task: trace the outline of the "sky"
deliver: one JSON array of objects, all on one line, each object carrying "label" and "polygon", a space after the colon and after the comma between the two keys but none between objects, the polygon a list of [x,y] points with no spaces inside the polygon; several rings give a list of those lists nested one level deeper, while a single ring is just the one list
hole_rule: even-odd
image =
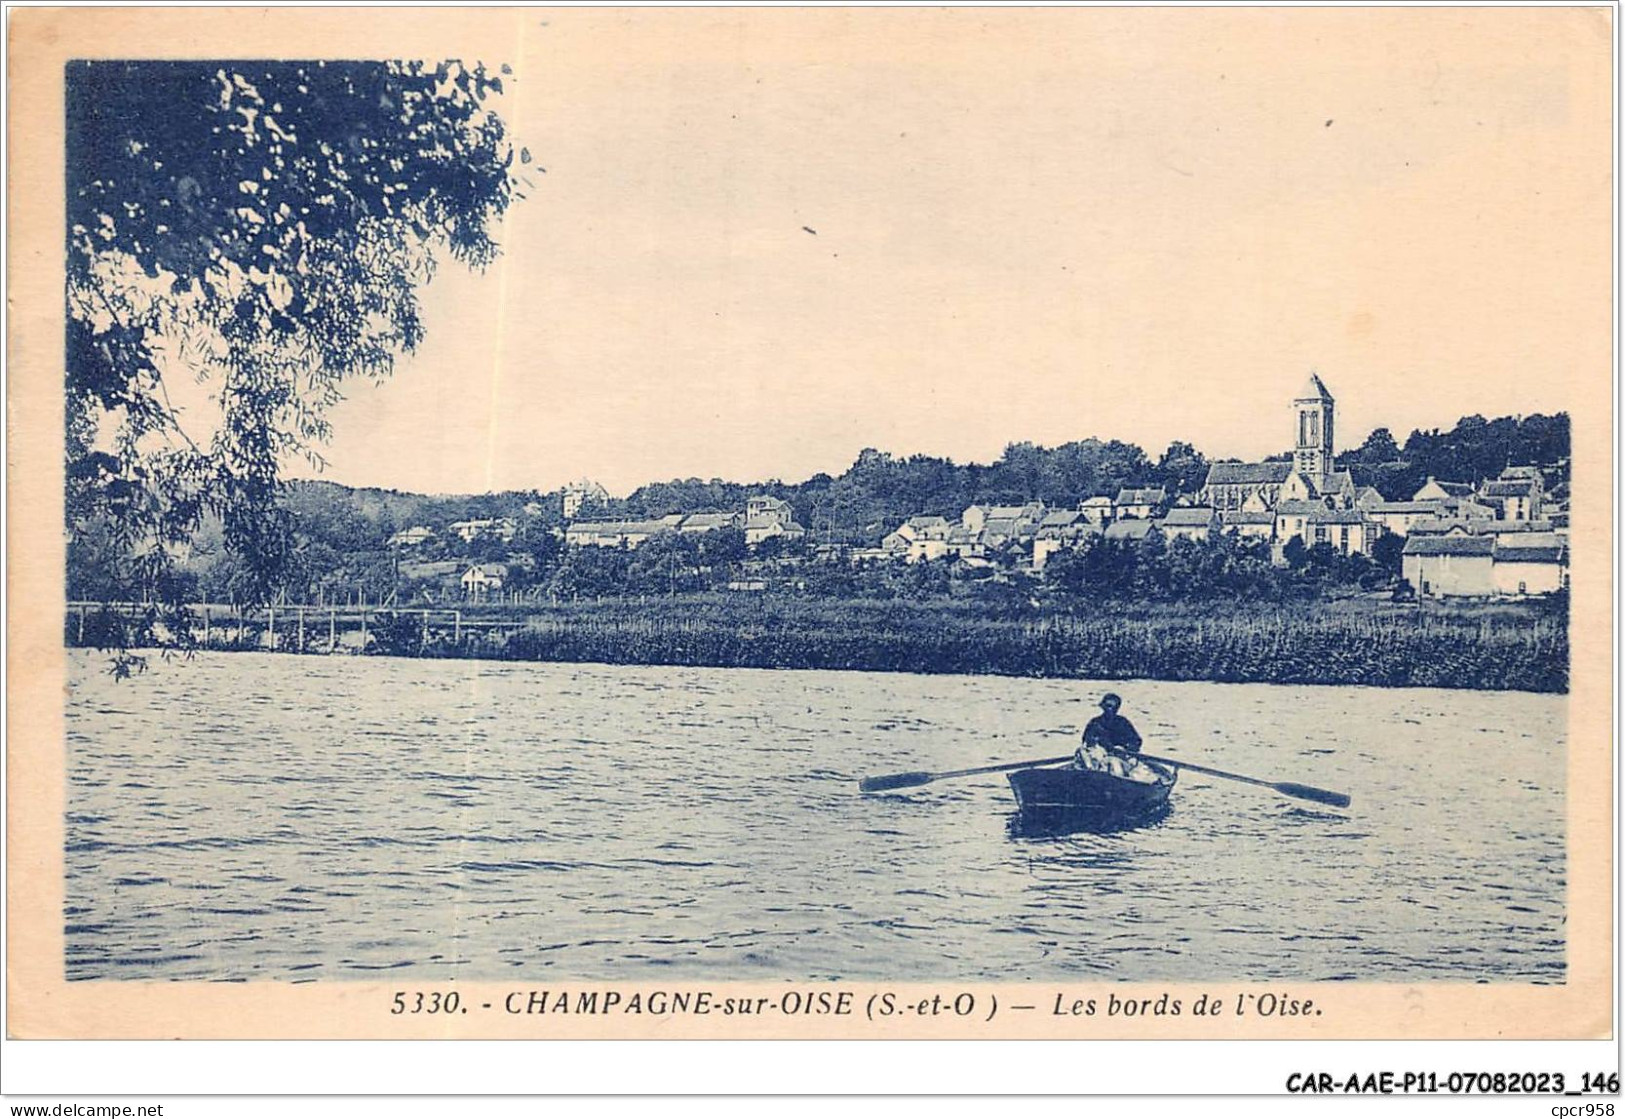
[{"label": "sky", "polygon": [[1609,15],[1606,11],[1489,9],[703,10],[509,12],[504,45],[516,74],[501,113],[545,172],[502,222],[502,259],[482,275],[448,262],[424,294],[427,341],[382,384],[355,383],[336,410],[323,478],[423,492],[549,489],[585,476],[622,495],[646,481],[685,477],[791,481],[844,470],[864,447],[988,462],[1015,440],[1051,445],[1093,436],[1138,442],[1153,455],[1178,438],[1215,457],[1260,458],[1290,445],[1290,400],[1313,369],[1337,396],[1339,442],[1356,446],[1372,428],[1450,427],[1460,416],[1562,411],[1610,377]]}]

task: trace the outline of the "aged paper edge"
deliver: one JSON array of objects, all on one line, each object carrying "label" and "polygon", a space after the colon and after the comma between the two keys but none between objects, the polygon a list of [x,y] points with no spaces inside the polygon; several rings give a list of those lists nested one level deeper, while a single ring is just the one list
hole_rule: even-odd
[{"label": "aged paper edge", "polygon": [[[460,57],[501,61],[534,11],[415,9],[384,22],[364,10],[27,9],[12,13],[9,259],[8,1028],[14,1038],[1068,1039],[1558,1039],[1611,1037],[1613,870],[1611,369],[1586,372],[1583,395],[1571,404],[1574,456],[1573,612],[1570,632],[1568,981],[1562,985],[1403,983],[922,983],[789,984],[799,990],[894,991],[901,999],[964,992],[1003,1001],[1286,993],[1313,998],[1325,1014],[1294,1020],[1230,1019],[1210,1028],[1191,1018],[1096,1021],[1037,1014],[1031,1022],[979,1022],[935,1017],[906,1025],[871,1026],[864,1018],[392,1017],[387,1012],[392,990],[450,988],[453,984],[322,983],[65,982],[63,904],[64,654],[60,618],[65,567],[60,517],[62,475],[62,66],[70,57]],[[709,990],[721,998],[783,991],[788,984],[573,982],[455,983],[465,1001],[499,1003],[511,990]],[[682,34],[685,13],[634,10],[573,11],[608,28],[630,19],[668,20]],[[858,19],[851,10],[738,12],[737,19]],[[955,16],[867,9],[861,15],[897,33],[912,20]],[[1610,44],[1612,12],[1568,10]],[[1064,18],[1084,13],[1007,14],[1001,18]],[[1596,292],[1600,304],[1612,307],[1612,291]]]}]

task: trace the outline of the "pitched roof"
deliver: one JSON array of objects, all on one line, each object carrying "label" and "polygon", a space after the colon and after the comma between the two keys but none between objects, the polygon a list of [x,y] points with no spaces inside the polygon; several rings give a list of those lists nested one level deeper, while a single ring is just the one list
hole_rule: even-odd
[{"label": "pitched roof", "polygon": [[1325,385],[1315,372],[1311,372],[1294,402],[1313,400],[1333,402],[1334,399]]},{"label": "pitched roof", "polygon": [[1164,487],[1127,487],[1120,490],[1114,504],[1123,505],[1157,504],[1165,500],[1166,494]]},{"label": "pitched roof", "polygon": [[1445,493],[1454,497],[1470,497],[1473,493],[1473,486],[1469,483],[1449,482],[1430,477],[1426,483],[1417,492],[1430,486],[1436,486]]},{"label": "pitched roof", "polygon": [[1077,539],[1083,536],[1097,534],[1102,532],[1101,526],[1080,517],[1077,521],[1065,524],[1052,524],[1040,526],[1036,534],[1037,537],[1045,539]]},{"label": "pitched roof", "polygon": [[1497,549],[1514,550],[1563,545],[1564,538],[1552,531],[1549,525],[1542,531],[1517,533],[1509,535],[1496,535]]},{"label": "pitched roof", "polygon": [[1321,507],[1309,513],[1307,517],[1309,524],[1360,524],[1365,522],[1365,516],[1363,511],[1355,509],[1329,509]]},{"label": "pitched roof", "polygon": [[1535,543],[1524,540],[1501,540],[1496,542],[1493,553],[1495,561],[1499,563],[1562,563],[1567,561],[1567,549],[1563,543],[1554,539],[1550,542]]},{"label": "pitched roof", "polygon": [[1275,513],[1268,511],[1227,510],[1220,513],[1220,521],[1226,525],[1272,525],[1275,518]]},{"label": "pitched roof", "polygon": [[476,572],[481,572],[486,578],[506,578],[508,574],[508,565],[499,563],[478,563],[470,566],[461,578],[467,579]]},{"label": "pitched roof", "polygon": [[1412,536],[1423,535],[1468,534],[1477,535],[1487,531],[1493,531],[1490,526],[1507,522],[1491,522],[1474,519],[1467,519],[1443,517],[1422,518],[1413,523],[1409,531]]},{"label": "pitched roof", "polygon": [[1495,546],[1494,538],[1485,536],[1412,536],[1408,538],[1403,551],[1403,555],[1434,556],[1492,556]]},{"label": "pitched roof", "polygon": [[1083,518],[1081,512],[1074,510],[1057,510],[1047,513],[1040,523],[1042,527],[1061,527],[1070,525]]},{"label": "pitched roof", "polygon": [[1114,522],[1105,529],[1104,536],[1108,539],[1137,539],[1142,538],[1148,534],[1153,526],[1154,522],[1147,520],[1120,520]]},{"label": "pitched roof", "polygon": [[1321,502],[1313,500],[1294,499],[1279,502],[1275,509],[1275,516],[1308,516],[1320,511],[1324,511],[1325,507]]},{"label": "pitched roof", "polygon": [[711,529],[731,526],[737,522],[739,515],[735,513],[720,512],[693,513],[682,521],[682,528],[689,530]]},{"label": "pitched roof", "polygon": [[1177,527],[1206,527],[1214,522],[1214,509],[1207,507],[1177,507],[1170,510],[1160,523]]},{"label": "pitched roof", "polygon": [[1533,495],[1534,483],[1528,480],[1499,480],[1489,482],[1484,485],[1482,492],[1485,496],[1494,497],[1527,497]]},{"label": "pitched roof", "polygon": [[1486,522],[1486,530],[1498,535],[1509,533],[1531,534],[1550,533],[1554,526],[1553,522],[1549,519],[1544,518],[1539,520],[1517,521],[1498,521]]},{"label": "pitched roof", "polygon": [[1375,503],[1367,507],[1367,511],[1373,515],[1392,514],[1435,514],[1441,511],[1441,501],[1436,500],[1381,502]]},{"label": "pitched roof", "polygon": [[949,523],[945,517],[937,516],[918,515],[909,518],[905,523],[909,526],[917,529],[934,528],[946,528]]},{"label": "pitched roof", "polygon": [[1112,503],[1112,499],[1105,496],[1096,495],[1088,498],[1081,502],[1081,507],[1096,507],[1104,505],[1109,507]]},{"label": "pitched roof", "polygon": [[1256,463],[1219,462],[1211,464],[1205,485],[1228,484],[1280,484],[1292,472],[1293,466],[1291,462],[1262,462]]},{"label": "pitched roof", "polygon": [[652,535],[672,527],[659,519],[640,521],[596,522],[576,522],[568,528],[567,533],[579,535]]}]

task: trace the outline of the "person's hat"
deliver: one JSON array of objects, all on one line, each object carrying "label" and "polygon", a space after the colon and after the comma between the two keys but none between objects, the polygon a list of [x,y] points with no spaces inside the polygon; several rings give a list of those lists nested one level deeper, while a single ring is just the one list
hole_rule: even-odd
[{"label": "person's hat", "polygon": [[1099,706],[1104,709],[1108,708],[1113,709],[1120,708],[1122,702],[1121,697],[1114,693],[1106,693],[1100,700]]}]

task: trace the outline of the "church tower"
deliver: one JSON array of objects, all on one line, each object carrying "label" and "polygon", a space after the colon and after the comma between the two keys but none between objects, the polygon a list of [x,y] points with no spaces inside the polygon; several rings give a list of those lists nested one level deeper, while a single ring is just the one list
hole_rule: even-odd
[{"label": "church tower", "polygon": [[1296,425],[1294,469],[1317,482],[1332,471],[1334,452],[1334,417],[1335,401],[1318,375],[1311,373],[1294,402]]}]

